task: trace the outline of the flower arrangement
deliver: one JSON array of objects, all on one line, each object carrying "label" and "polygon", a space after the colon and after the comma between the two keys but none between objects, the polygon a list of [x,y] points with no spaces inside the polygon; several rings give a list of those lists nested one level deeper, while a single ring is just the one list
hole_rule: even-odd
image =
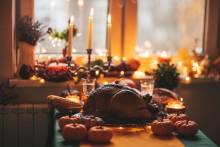
[{"label": "flower arrangement", "polygon": [[[68,29],[64,29],[64,30],[60,32],[55,29],[54,30],[51,28],[48,29],[48,34],[52,36],[50,37],[57,38],[63,40],[65,40],[66,44],[68,41]],[[73,37],[75,37],[77,35],[78,31],[77,27],[74,25],[73,28]]]},{"label": "flower arrangement", "polygon": [[34,22],[32,17],[27,16],[23,16],[25,17],[20,18],[17,25],[17,39],[20,41],[22,41],[30,44],[34,46],[35,46],[40,38],[44,35],[43,28],[44,28],[42,24],[38,21],[36,21]]}]

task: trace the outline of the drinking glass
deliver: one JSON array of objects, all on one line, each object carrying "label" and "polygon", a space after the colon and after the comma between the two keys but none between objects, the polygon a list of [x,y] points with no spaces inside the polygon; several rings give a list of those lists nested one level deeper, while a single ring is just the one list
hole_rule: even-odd
[{"label": "drinking glass", "polygon": [[84,79],[82,82],[82,88],[84,97],[83,100],[87,100],[88,97],[91,91],[92,92],[94,89],[95,91],[95,79]]},{"label": "drinking glass", "polygon": [[152,76],[147,76],[145,79],[141,80],[140,79],[141,91],[142,96],[143,95],[147,95],[147,94],[151,96],[153,95],[154,83],[154,77]]}]

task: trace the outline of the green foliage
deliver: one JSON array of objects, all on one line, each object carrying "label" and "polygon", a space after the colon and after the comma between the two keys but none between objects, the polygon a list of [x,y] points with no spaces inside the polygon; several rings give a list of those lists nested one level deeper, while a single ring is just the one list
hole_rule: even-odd
[{"label": "green foliage", "polygon": [[96,60],[91,62],[91,65],[92,67],[98,65],[96,66],[104,67],[104,61],[101,59],[96,59]]},{"label": "green foliage", "polygon": [[164,88],[166,88],[172,90],[178,86],[179,82],[179,73],[178,73],[176,68],[173,64],[165,63],[161,63],[163,64],[158,64],[158,68],[156,69],[154,74],[155,78],[155,87]]},{"label": "green foliage", "polygon": [[[55,38],[61,39],[62,40],[66,40],[64,41],[68,42],[68,29],[64,29],[64,30],[60,32],[55,29],[51,32],[50,31],[50,35]],[[74,24],[73,29],[73,36],[74,38],[77,34],[78,30]]]},{"label": "green foliage", "polygon": [[28,43],[32,45],[36,45],[38,41],[44,34],[43,32],[43,28],[42,24],[38,21],[34,22],[32,17],[27,16],[23,16],[25,17],[20,18],[17,24],[17,38],[19,41],[23,41]]}]

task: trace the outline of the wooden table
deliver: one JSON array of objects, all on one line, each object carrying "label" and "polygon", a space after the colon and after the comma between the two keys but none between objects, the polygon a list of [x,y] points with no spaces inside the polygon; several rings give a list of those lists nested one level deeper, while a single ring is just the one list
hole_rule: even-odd
[{"label": "wooden table", "polygon": [[56,120],[54,127],[54,135],[53,146],[56,147],[105,147],[103,146],[111,147],[132,147],[136,146],[137,147],[148,147],[146,146],[153,147],[179,147],[183,146],[190,147],[217,147],[217,145],[210,140],[207,136],[200,131],[196,134],[196,136],[188,138],[186,137],[179,137],[175,136],[167,137],[158,137],[154,135],[147,129],[144,130],[146,131],[126,132],[117,132],[119,131],[114,132],[114,136],[111,143],[105,144],[91,144],[91,143],[87,141],[79,142],[65,142],[62,137],[59,128],[57,121]]}]

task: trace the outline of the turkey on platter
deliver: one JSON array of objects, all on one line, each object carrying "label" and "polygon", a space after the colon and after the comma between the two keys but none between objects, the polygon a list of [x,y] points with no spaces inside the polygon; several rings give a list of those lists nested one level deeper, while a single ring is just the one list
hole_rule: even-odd
[{"label": "turkey on platter", "polygon": [[147,96],[142,96],[140,92],[138,90],[125,86],[117,84],[108,84],[98,88],[91,93],[83,108],[83,113],[87,115],[92,115],[99,116],[103,118],[109,118],[109,117],[121,119],[145,119],[149,120],[155,118],[156,114],[157,116],[158,110],[157,105],[151,103],[151,97]]}]

